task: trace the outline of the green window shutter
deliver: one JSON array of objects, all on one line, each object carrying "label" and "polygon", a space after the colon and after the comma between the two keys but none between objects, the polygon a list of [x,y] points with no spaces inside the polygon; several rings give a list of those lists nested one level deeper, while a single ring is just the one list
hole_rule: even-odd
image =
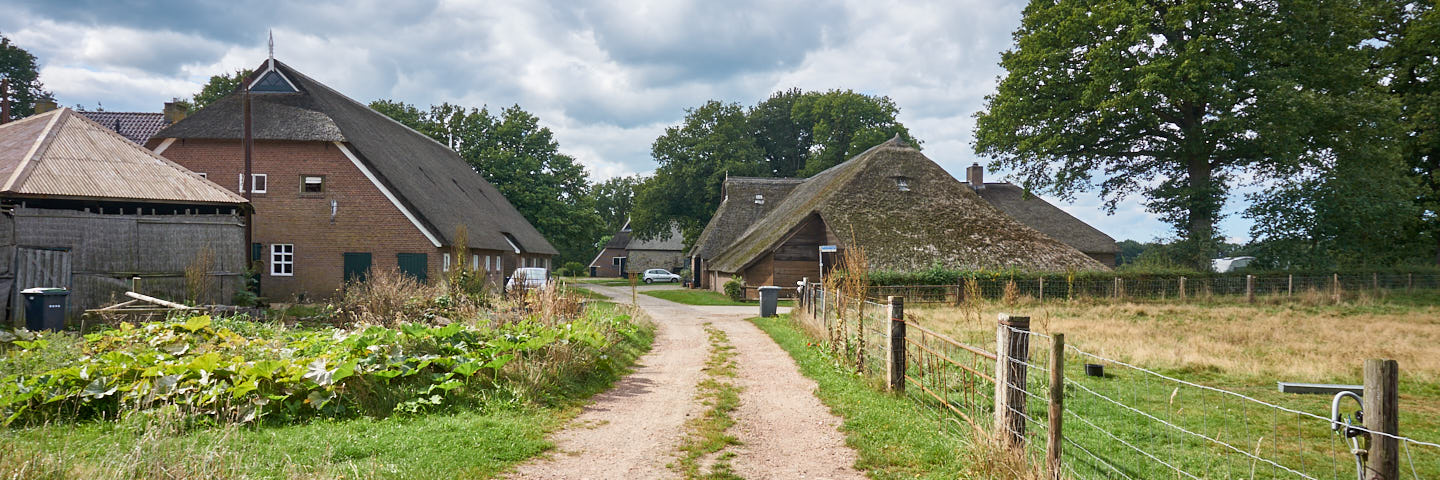
[{"label": "green window shutter", "polygon": [[266,260],[263,256],[264,250],[264,245],[260,243],[252,243],[251,248],[251,261],[256,262],[263,262]]},{"label": "green window shutter", "polygon": [[345,283],[364,281],[372,264],[371,253],[343,253],[343,274]]},{"label": "green window shutter", "polygon": [[401,273],[408,274],[422,282],[427,281],[428,266],[427,254],[419,253],[399,253],[397,256],[398,266]]}]

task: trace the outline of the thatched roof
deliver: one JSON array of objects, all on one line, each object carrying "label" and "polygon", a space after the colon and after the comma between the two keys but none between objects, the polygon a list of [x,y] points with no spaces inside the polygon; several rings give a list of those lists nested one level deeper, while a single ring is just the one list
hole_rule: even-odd
[{"label": "thatched roof", "polygon": [[[431,233],[447,244],[452,242],[457,226],[466,226],[470,247],[507,251],[512,249],[505,235],[511,236],[522,252],[554,255],[559,253],[515,208],[502,194],[449,148],[304,75],[281,62],[274,60],[274,67],[294,84],[299,93],[252,93],[252,136],[258,140],[341,141],[415,214]],[[156,134],[156,138],[237,140],[242,134],[242,95],[239,90]],[[257,69],[257,74],[267,73],[268,62]]]},{"label": "thatched roof", "polygon": [[[1016,269],[1040,271],[1103,270],[1108,268],[1070,246],[1037,231],[999,211],[920,152],[897,140],[888,141],[802,182],[766,216],[745,231],[732,245],[711,261],[711,268],[723,272],[737,272],[752,264],[779,245],[811,215],[818,215],[839,240],[840,248],[863,247],[871,270],[918,270],[936,265],[960,269]],[[902,191],[896,179],[904,179],[909,191]]]},{"label": "thatched roof", "polygon": [[[629,251],[643,250],[658,251],[673,251],[678,252],[683,250],[683,234],[677,223],[672,223],[670,231],[668,236],[654,239],[646,240],[631,235],[625,248]],[[628,229],[623,233],[629,233]]]},{"label": "thatched roof", "polygon": [[1007,182],[1000,183],[983,183],[984,187],[975,190],[979,195],[1001,211],[1044,234],[1061,241],[1087,254],[1119,253],[1119,247],[1113,238],[1055,206],[1036,196],[1027,194],[1023,188]]},{"label": "thatched roof", "polygon": [[[691,255],[698,256],[708,261],[721,253],[743,233],[777,206],[794,188],[802,183],[805,179],[783,178],[727,177],[723,185],[724,197],[715,214],[697,239],[695,244],[691,249]],[[761,195],[763,201],[757,201],[756,195]]]},{"label": "thatched roof", "polygon": [[244,198],[139,145],[69,108],[62,108],[0,126],[0,194],[6,197],[134,202],[153,204],[242,206],[248,203]]}]

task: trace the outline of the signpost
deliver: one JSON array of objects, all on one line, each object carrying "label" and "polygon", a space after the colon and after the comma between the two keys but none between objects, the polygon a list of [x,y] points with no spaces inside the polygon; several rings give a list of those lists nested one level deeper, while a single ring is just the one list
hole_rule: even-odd
[{"label": "signpost", "polygon": [[824,278],[824,254],[829,253],[837,253],[839,248],[835,245],[819,245],[820,282],[823,286]]}]

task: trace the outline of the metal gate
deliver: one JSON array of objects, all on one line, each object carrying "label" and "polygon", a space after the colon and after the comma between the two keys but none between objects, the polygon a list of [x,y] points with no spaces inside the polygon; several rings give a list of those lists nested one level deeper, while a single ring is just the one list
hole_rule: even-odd
[{"label": "metal gate", "polygon": [[19,292],[26,289],[38,287],[71,289],[71,254],[69,250],[19,247],[16,252],[16,276],[11,301],[12,311],[11,318],[17,319],[23,326],[24,308]]}]

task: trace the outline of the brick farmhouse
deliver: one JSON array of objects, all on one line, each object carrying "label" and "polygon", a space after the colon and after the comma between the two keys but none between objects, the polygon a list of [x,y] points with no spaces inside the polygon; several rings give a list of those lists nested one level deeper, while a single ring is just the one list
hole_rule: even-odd
[{"label": "brick farmhouse", "polygon": [[[394,268],[421,279],[435,278],[453,268],[469,268],[486,273],[495,282],[521,267],[548,267],[557,250],[489,183],[452,150],[272,58],[243,82],[237,91],[157,133],[146,144],[161,155],[239,193],[248,194],[253,208],[251,254],[261,276],[261,295],[272,298],[324,298],[332,295],[348,281],[363,278],[371,269]],[[245,103],[249,98],[253,149],[250,176],[246,179],[243,136]],[[455,258],[453,245],[463,236],[463,258]]]}]

